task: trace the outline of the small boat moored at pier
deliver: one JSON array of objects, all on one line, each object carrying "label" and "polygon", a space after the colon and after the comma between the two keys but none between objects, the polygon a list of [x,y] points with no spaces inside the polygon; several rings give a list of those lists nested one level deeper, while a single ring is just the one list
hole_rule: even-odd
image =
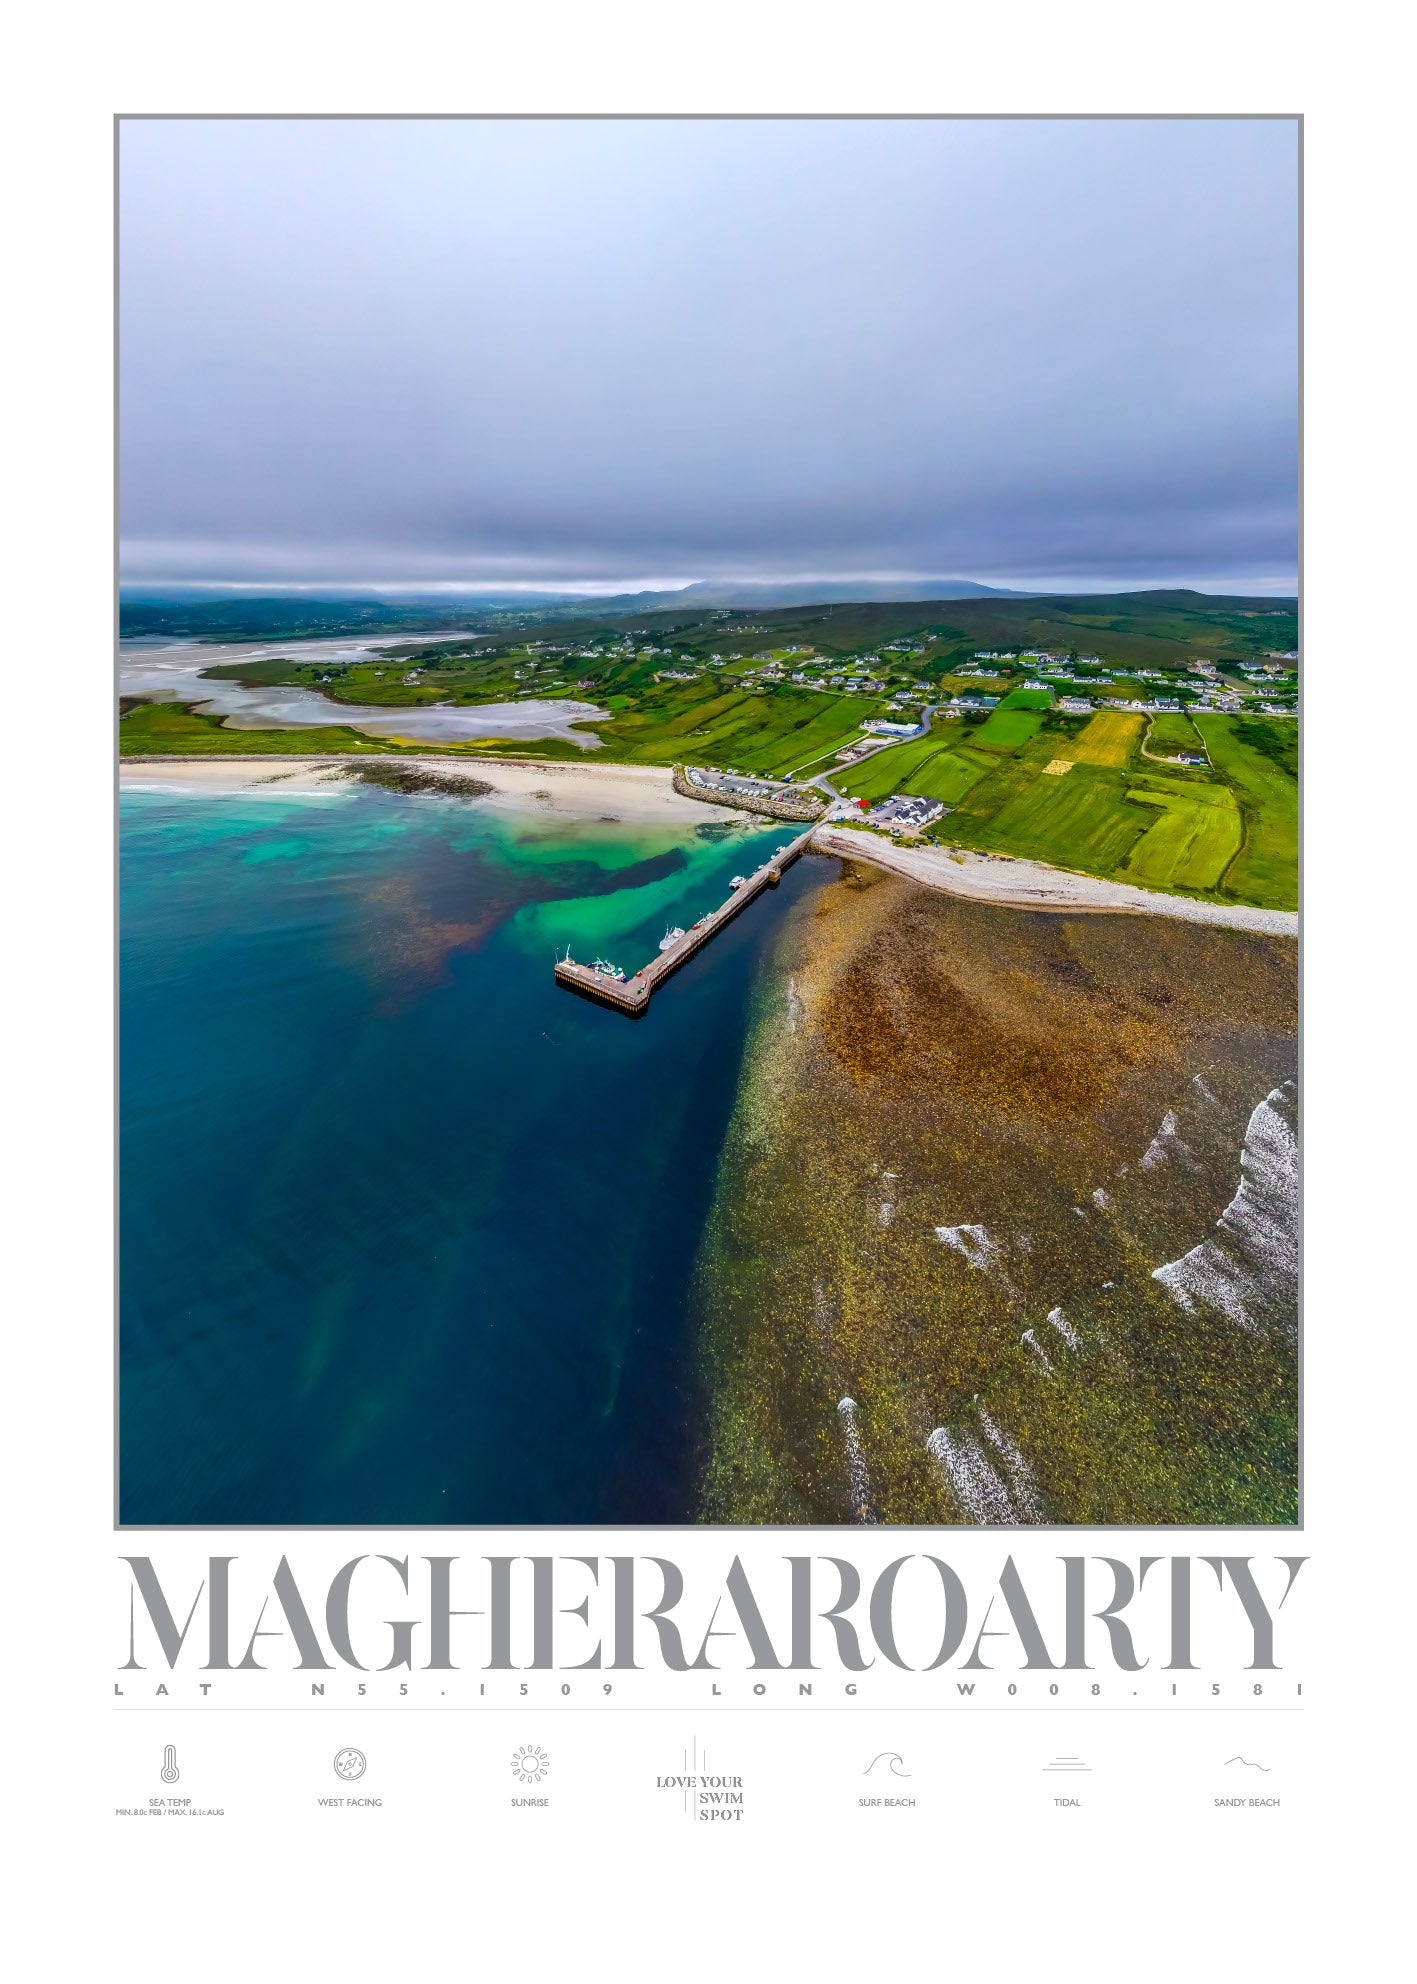
[{"label": "small boat moored at pier", "polygon": [[765,886],[776,886],[784,868],[797,858],[811,842],[815,821],[802,835],[779,850],[749,875],[732,876],[729,895],[719,907],[695,921],[689,930],[672,925],[658,944],[658,955],[627,980],[625,972],[601,957],[588,967],[572,961],[568,945],[566,956],[556,959],[555,976],[567,988],[587,994],[622,1011],[637,1015],[644,1013],[654,989],[692,955]]}]

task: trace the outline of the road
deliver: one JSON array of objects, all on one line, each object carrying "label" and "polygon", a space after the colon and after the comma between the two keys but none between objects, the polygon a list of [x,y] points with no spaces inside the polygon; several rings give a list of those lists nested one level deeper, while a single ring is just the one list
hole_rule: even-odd
[{"label": "road", "polygon": [[[944,705],[938,704],[926,707],[922,712],[921,720],[913,731],[904,735],[875,738],[871,739],[869,745],[853,763],[852,768],[884,750],[918,740],[928,734],[934,714]],[[819,775],[804,782],[822,788],[830,793],[838,802],[846,803],[845,798],[825,775]]]},{"label": "road", "polygon": [[[1148,740],[1151,734],[1152,720],[1149,716],[1139,747],[1139,754],[1151,761],[1174,766],[1180,762],[1176,759],[1160,756],[1148,749]],[[1211,763],[1206,753],[1206,764]],[[1203,739],[1200,748],[1205,751]]]}]

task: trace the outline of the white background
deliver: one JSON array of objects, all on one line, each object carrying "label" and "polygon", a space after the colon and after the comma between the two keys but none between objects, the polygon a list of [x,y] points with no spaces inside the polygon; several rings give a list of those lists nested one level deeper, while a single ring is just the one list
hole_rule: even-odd
[{"label": "white background", "polygon": [[[1397,8],[1127,5],[134,5],[27,11],[8,30],[6,1804],[32,1862],[8,1940],[21,1940],[15,1975],[147,1977],[171,1965],[204,1976],[1390,1976],[1397,1932],[1397,1832],[1410,1796],[1407,1558],[1410,1144],[1410,65],[1399,57]],[[120,1715],[111,1699],[111,117],[115,111],[1282,111],[1306,114],[1307,1521],[1303,1715],[1232,1726],[1275,1747],[1288,1795],[1278,1812],[1207,1806],[1214,1725],[1195,1717],[670,1711],[182,1717],[183,1790],[230,1808],[222,1820],[117,1820],[120,1799],[151,1790],[152,1714]],[[652,1788],[696,1738],[750,1780],[742,1828],[697,1828]],[[1043,1803],[1039,1748],[1070,1750],[1086,1738],[1098,1769],[1080,1811]],[[875,1747],[909,1760],[920,1803],[862,1809],[854,1772]],[[546,1810],[513,1810],[500,1780],[513,1747],[538,1742],[553,1756]],[[325,1809],[327,1750],[357,1741],[379,1808]],[[62,681],[62,715],[31,686],[43,664]],[[1057,1535],[1021,1539],[1028,1562],[1063,1547]]]}]

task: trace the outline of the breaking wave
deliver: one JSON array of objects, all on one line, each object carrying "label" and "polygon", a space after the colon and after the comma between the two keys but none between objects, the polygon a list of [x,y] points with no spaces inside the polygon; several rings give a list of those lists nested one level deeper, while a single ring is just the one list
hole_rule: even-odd
[{"label": "breaking wave", "polygon": [[1032,1474],[1014,1442],[981,1407],[979,1415],[983,1439],[972,1433],[937,1427],[926,1440],[926,1448],[945,1473],[957,1503],[978,1524],[1005,1524],[1040,1522],[1045,1519]]},{"label": "breaking wave", "polygon": [[1068,1321],[1062,1308],[1056,1307],[1048,1312],[1046,1320],[1057,1332],[1069,1348],[1078,1348],[1081,1342],[1079,1334]]},{"label": "breaking wave", "polygon": [[1024,1331],[1020,1340],[1048,1373],[1053,1374],[1054,1367],[1046,1352],[1037,1340],[1034,1330],[1030,1328]]},{"label": "breaking wave", "polygon": [[1151,1171],[1162,1165],[1179,1160],[1187,1161],[1192,1159],[1192,1153],[1180,1134],[1175,1113],[1168,1109],[1155,1136],[1139,1161],[1141,1169]]},{"label": "breaking wave", "polygon": [[1240,1188],[1217,1222],[1214,1233],[1183,1256],[1152,1271],[1181,1307],[1191,1313],[1199,1302],[1217,1310],[1250,1335],[1264,1334],[1277,1310],[1285,1335],[1294,1335],[1298,1261],[1298,1158],[1295,1085],[1287,1081],[1258,1104],[1250,1118],[1242,1150]]},{"label": "breaking wave", "polygon": [[855,1401],[849,1397],[844,1397],[838,1402],[837,1411],[843,1422],[846,1444],[848,1479],[854,1517],[860,1523],[869,1524],[875,1521],[870,1499],[869,1479],[855,1424]]},{"label": "breaking wave", "polygon": [[972,1268],[982,1272],[994,1272],[1002,1258],[1003,1250],[981,1224],[936,1227],[935,1233],[942,1243],[958,1251]]}]

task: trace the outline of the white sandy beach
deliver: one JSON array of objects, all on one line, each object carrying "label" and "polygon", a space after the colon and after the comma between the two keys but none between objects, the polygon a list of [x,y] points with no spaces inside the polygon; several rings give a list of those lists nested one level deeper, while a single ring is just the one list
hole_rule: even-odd
[{"label": "white sandy beach", "polygon": [[[351,787],[341,773],[349,763],[385,762],[439,774],[473,776],[493,787],[478,805],[543,816],[677,826],[705,821],[737,821],[745,825],[769,824],[741,811],[688,800],[673,790],[670,768],[592,762],[476,760],[401,755],[395,759],[333,757],[321,759],[254,757],[124,760],[119,768],[122,787],[128,790],[335,796]],[[1291,937],[1298,935],[1298,913],[1234,905],[1221,905],[1155,892],[1022,859],[895,844],[878,835],[822,825],[813,843],[821,852],[865,861],[944,892],[1007,906],[1080,912],[1157,915]]]},{"label": "white sandy beach", "polygon": [[674,826],[715,820],[764,825],[743,812],[686,799],[674,791],[669,768],[596,763],[451,759],[402,754],[395,759],[333,757],[318,759],[259,757],[124,760],[119,768],[122,789],[151,791],[333,796],[356,787],[342,775],[350,763],[384,762],[444,775],[476,777],[494,789],[477,802],[480,806],[575,819],[611,818],[629,823]]},{"label": "white sandy beach", "polygon": [[1075,911],[1163,915],[1189,921],[1293,937],[1298,936],[1299,914],[1238,905],[1217,905],[1078,874],[1028,860],[963,852],[955,856],[939,848],[899,846],[876,834],[822,826],[813,841],[822,851],[866,861],[948,893],[1009,906]]}]

